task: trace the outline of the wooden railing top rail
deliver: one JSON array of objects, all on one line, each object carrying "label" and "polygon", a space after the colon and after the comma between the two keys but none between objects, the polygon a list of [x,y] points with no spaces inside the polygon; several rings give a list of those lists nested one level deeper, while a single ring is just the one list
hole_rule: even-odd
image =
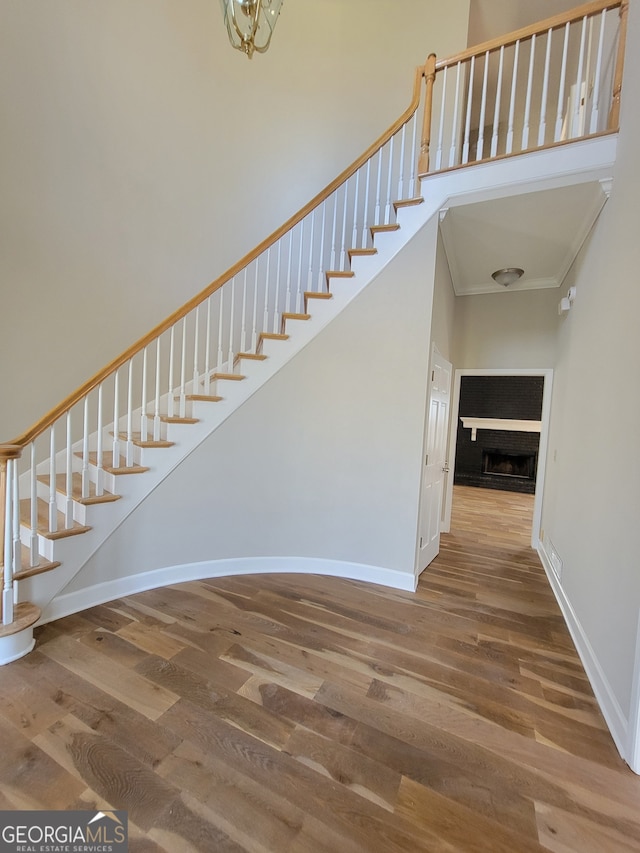
[{"label": "wooden railing top rail", "polygon": [[440,60],[436,63],[436,72],[445,68],[475,57],[512,45],[517,41],[521,41],[547,32],[551,29],[556,29],[565,25],[599,13],[606,9],[628,6],[629,0],[596,0],[590,2],[520,29],[473,46],[451,57]]},{"label": "wooden railing top rail", "polygon": [[372,145],[333,181],[279,228],[202,291],[159,324],[77,389],[21,435],[7,444],[24,447],[35,439],[117,370],[187,315],[261,255],[301,221],[315,208],[328,198],[402,128],[412,117],[420,104],[421,82],[424,75],[424,66],[416,68],[412,101],[405,111]]}]

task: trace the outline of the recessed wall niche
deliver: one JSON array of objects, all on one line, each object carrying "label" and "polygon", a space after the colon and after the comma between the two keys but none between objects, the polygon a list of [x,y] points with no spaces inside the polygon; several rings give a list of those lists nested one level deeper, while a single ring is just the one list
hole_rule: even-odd
[{"label": "recessed wall niche", "polygon": [[533,494],[538,463],[539,433],[478,429],[476,441],[471,441],[471,430],[462,426],[461,417],[494,418],[537,421],[541,419],[544,378],[536,376],[461,376],[454,483],[458,484]]}]

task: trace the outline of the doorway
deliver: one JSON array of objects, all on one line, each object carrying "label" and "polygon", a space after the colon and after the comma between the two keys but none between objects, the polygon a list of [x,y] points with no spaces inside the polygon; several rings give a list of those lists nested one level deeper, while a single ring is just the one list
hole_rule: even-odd
[{"label": "doorway", "polygon": [[[515,369],[461,369],[455,371],[454,386],[452,397],[449,448],[448,458],[453,461],[456,457],[458,434],[457,426],[459,418],[460,396],[462,378],[466,376],[489,377],[511,377],[520,376],[539,377],[543,379],[542,410],[540,421],[540,435],[536,473],[532,528],[531,533],[531,547],[537,550],[540,542],[543,497],[549,434],[553,373],[553,369]],[[445,480],[444,508],[442,520],[442,532],[450,532],[455,466],[452,464]]]}]

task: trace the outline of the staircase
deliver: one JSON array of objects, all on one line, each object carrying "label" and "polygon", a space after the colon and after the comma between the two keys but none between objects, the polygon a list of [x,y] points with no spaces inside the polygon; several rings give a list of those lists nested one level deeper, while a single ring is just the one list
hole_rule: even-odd
[{"label": "staircase", "polygon": [[[609,177],[614,159],[622,69],[623,26],[609,33],[612,9],[626,4],[598,2],[436,64],[434,55],[416,73],[412,103],[395,124],[322,193],[253,252],[112,363],[16,441],[0,446],[0,500],[2,504],[3,582],[0,664],[22,657],[33,647],[33,625],[57,616],[55,598],[118,527],[177,466],[331,322],[441,209],[460,198],[479,199],[544,187]],[[533,122],[532,91],[549,92],[556,49],[562,73],[555,104],[564,111],[565,80],[572,66],[569,34],[573,27],[580,48],[575,72],[578,83],[595,80],[589,104],[578,105],[576,114],[547,121],[547,94],[541,95]],[[529,50],[529,77],[524,91],[518,92],[518,57],[525,44]],[[480,90],[480,126],[476,143],[471,146],[473,102]],[[487,95],[491,63],[499,63],[493,100]],[[596,59],[586,75],[584,58],[587,33]],[[512,93],[506,123],[499,110],[510,84]],[[493,134],[484,142],[485,116],[493,115]],[[420,134],[418,115],[424,81],[424,112]],[[547,42],[535,64],[535,40]],[[461,95],[460,79],[469,79],[467,100]],[[605,49],[618,61],[606,64]],[[507,51],[515,53],[509,73]],[[534,145],[529,126],[537,124]],[[472,85],[476,72],[483,85]]]}]

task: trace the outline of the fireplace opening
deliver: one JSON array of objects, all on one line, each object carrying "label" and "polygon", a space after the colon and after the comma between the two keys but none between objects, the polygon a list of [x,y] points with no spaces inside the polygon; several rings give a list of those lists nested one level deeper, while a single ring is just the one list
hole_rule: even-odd
[{"label": "fireplace opening", "polygon": [[530,480],[534,480],[536,475],[536,468],[537,454],[484,449],[483,453],[482,470],[483,474],[505,477],[513,477]]}]

